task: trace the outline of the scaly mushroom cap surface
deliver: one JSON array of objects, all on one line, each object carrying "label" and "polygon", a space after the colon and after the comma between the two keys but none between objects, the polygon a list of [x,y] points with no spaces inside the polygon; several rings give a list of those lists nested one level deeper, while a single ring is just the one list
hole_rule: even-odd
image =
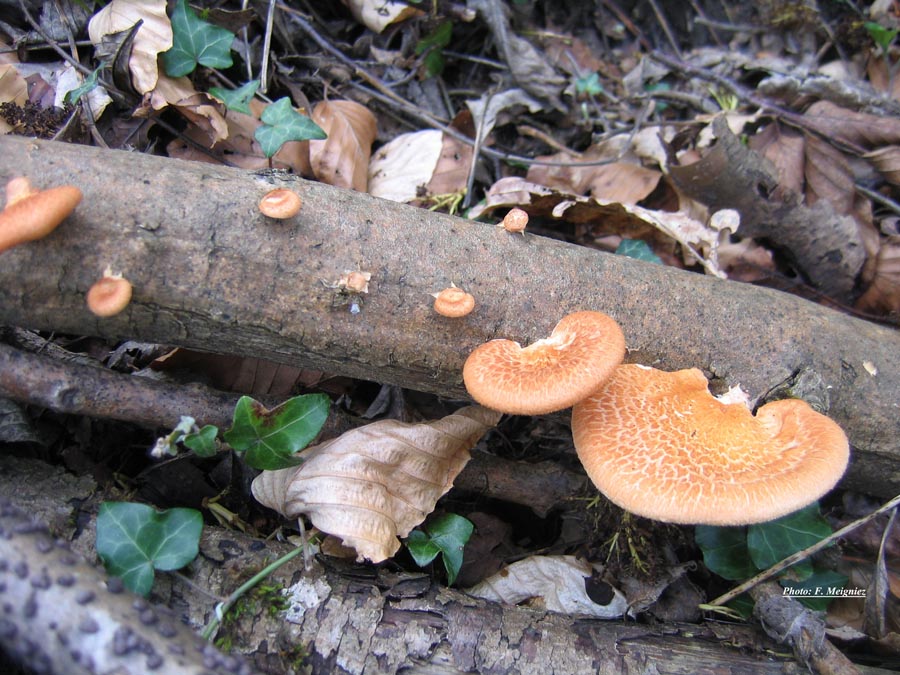
[{"label": "scaly mushroom cap surface", "polygon": [[82,199],[82,192],[74,186],[61,186],[39,191],[29,191],[27,181],[7,186],[8,204],[0,214],[0,253],[20,244],[39,239],[49,234],[72,212]]},{"label": "scaly mushroom cap surface", "polygon": [[718,525],[740,525],[768,521],[790,513],[812,503],[832,488],[844,473],[849,459],[849,441],[840,426],[799,399],[778,400],[760,407],[755,418],[744,403],[722,403],[709,393],[707,380],[698,369],[667,372],[635,365],[622,365],[596,393],[573,407],[572,428],[576,451],[594,485],[613,502],[631,513],[666,522]]},{"label": "scaly mushroom cap surface", "polygon": [[625,355],[625,339],[620,327],[611,317],[596,311],[581,311],[566,316],[557,324],[549,338],[540,340],[523,349],[517,342],[503,339],[493,340],[477,347],[464,363],[463,378],[469,394],[482,405],[501,412],[528,415],[541,414],[562,410],[591,395],[610,375]]}]

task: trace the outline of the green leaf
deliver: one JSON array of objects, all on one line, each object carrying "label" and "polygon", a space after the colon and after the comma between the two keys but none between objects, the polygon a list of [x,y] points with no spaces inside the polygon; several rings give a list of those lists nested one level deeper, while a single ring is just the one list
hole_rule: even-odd
[{"label": "green leaf", "polygon": [[462,565],[464,548],[474,530],[472,522],[465,518],[452,513],[448,513],[436,519],[425,528],[425,532],[414,530],[407,539],[407,546],[417,565],[423,567],[432,562],[439,553],[441,553],[448,580],[448,586],[453,584]]},{"label": "green leaf", "polygon": [[576,93],[591,96],[595,96],[601,94],[604,90],[604,89],[597,72],[592,72],[589,75],[577,78],[575,82]]},{"label": "green leaf", "polygon": [[327,139],[327,134],[314,122],[308,117],[300,114],[294,109],[288,97],[283,97],[267,107],[263,112],[261,116],[262,125],[255,130],[254,137],[260,144],[266,157],[272,157],[284,143],[289,141],[322,140]]},{"label": "green leaf", "polygon": [[66,93],[64,97],[64,102],[70,104],[77,104],[80,99],[91,91],[96,88],[100,72],[103,67],[101,66],[92,71],[90,75],[86,78],[82,84]]},{"label": "green leaf", "polygon": [[228,68],[233,63],[230,51],[234,36],[230,31],[200,19],[197,15],[187,4],[186,0],[178,0],[171,18],[173,33],[173,47],[162,55],[163,63],[167,74],[171,77],[179,77],[192,73],[198,64],[213,68]]},{"label": "green leaf", "polygon": [[293,455],[305,447],[318,433],[327,418],[330,407],[330,398],[323,394],[310,394],[291,398],[270,411],[249,396],[242,396],[234,410],[233,425],[223,436],[224,440],[238,452],[246,452],[245,458],[248,464],[257,469],[274,470],[297,465],[301,461]]},{"label": "green leaf", "polygon": [[656,255],[645,241],[641,240],[623,239],[620,243],[615,252],[617,254],[651,263],[662,264],[662,260]]},{"label": "green leaf", "polygon": [[758,570],[752,563],[748,552],[746,527],[719,527],[703,525],[697,525],[695,529],[695,541],[702,551],[706,567],[714,573],[726,579],[733,580],[744,580],[756,574]]},{"label": "green leaf", "polygon": [[888,29],[876,22],[865,22],[864,26],[877,45],[881,48],[884,53],[887,53],[888,48],[898,34],[898,29]]},{"label": "green leaf", "polygon": [[[767,569],[785,558],[818,542],[832,533],[832,529],[819,512],[818,502],[798,511],[773,521],[749,526],[747,537],[747,546],[753,563],[761,570]],[[794,573],[803,578],[812,573],[811,563],[806,561],[791,568]]]},{"label": "green leaf", "polygon": [[96,549],[110,575],[121,578],[126,587],[134,592],[144,596],[148,595],[152,587],[155,570],[175,570],[187,565],[197,556],[203,523],[201,513],[193,509],[177,508],[158,512],[148,505],[125,502],[103,502],[100,508],[97,521]]},{"label": "green leaf", "polygon": [[450,43],[452,36],[453,21],[448,20],[443,22],[433,31],[417,43],[415,50],[417,56],[426,53],[424,61],[426,79],[438,75],[443,71],[445,61],[442,50]]},{"label": "green leaf", "polygon": [[185,435],[182,439],[183,444],[195,454],[200,457],[210,457],[216,454],[217,450],[215,440],[218,434],[218,428],[213,425],[206,425],[197,432],[192,432]]},{"label": "green leaf", "polygon": [[209,94],[223,101],[225,105],[228,109],[243,113],[248,115],[252,114],[249,104],[259,87],[259,80],[253,80],[235,90],[230,90],[217,87],[213,87],[209,89]]}]

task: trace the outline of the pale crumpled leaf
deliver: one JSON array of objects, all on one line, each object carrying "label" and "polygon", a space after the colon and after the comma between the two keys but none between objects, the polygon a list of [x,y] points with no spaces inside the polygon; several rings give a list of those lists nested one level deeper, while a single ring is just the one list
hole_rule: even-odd
[{"label": "pale crumpled leaf", "polygon": [[377,134],[377,122],[374,116],[365,106],[350,100],[320,101],[313,110],[310,118],[328,134],[327,140],[309,140],[310,161],[316,178],[325,183],[362,192],[366,192],[368,180],[367,176],[372,145]]},{"label": "pale crumpled leaf", "polygon": [[533,598],[538,599],[542,607],[552,611],[575,615],[588,615],[596,618],[613,619],[622,617],[628,609],[628,602],[619,590],[603,582],[603,599],[607,601],[604,605],[596,602],[588,595],[585,583],[594,573],[590,564],[573,556],[532,556],[508,566],[496,574],[466,590],[470,595],[492,601],[514,605]]},{"label": "pale crumpled leaf", "polygon": [[900,236],[895,235],[889,237],[883,241],[876,257],[874,267],[874,276],[869,287],[856,303],[856,307],[865,311],[886,313],[895,312],[900,312]]},{"label": "pale crumpled leaf", "polygon": [[161,74],[153,91],[145,95],[142,106],[135,111],[135,116],[148,116],[151,109],[157,111],[170,105],[203,131],[210,139],[208,146],[229,136],[229,126],[220,109],[221,105],[209,94],[196,91],[189,77],[174,78]]},{"label": "pale crumpled leaf", "polygon": [[487,430],[499,421],[500,414],[479,406],[468,406],[440,420],[418,424],[407,424],[388,419],[352,430],[337,438],[305,450],[301,455],[305,461],[300,466],[277,471],[265,471],[252,482],[252,491],[256,500],[290,519],[307,513],[315,528],[343,539],[344,544],[355,549],[359,558],[380,562],[394,555],[400,546],[398,537],[404,537],[433,510],[438,499],[450,489],[455,478],[469,460],[469,451]]},{"label": "pale crumpled leaf", "polygon": [[466,101],[466,105],[471,113],[476,131],[482,139],[489,135],[494,128],[498,124],[498,120],[505,111],[516,106],[523,106],[533,113],[539,112],[544,108],[543,104],[521,88],[513,88],[494,94],[484,94],[481,98]]},{"label": "pale crumpled leaf", "polygon": [[420,16],[424,13],[407,3],[394,0],[341,0],[349,8],[355,19],[376,33],[380,33],[388,26],[416,16]]},{"label": "pale crumpled leaf", "polygon": [[159,74],[157,55],[171,48],[173,44],[173,34],[171,24],[166,12],[166,0],[113,0],[93,16],[89,23],[88,30],[91,41],[96,47],[105,35],[120,32],[131,28],[139,20],[143,21],[135,37],[129,63],[129,67],[132,77],[132,83],[136,91],[142,94],[152,91],[156,87]]},{"label": "pale crumpled leaf", "polygon": [[409,202],[420,196],[418,188],[428,185],[434,173],[442,152],[443,142],[443,133],[438,130],[425,130],[400,135],[377,150],[369,162],[368,175],[368,192],[374,196],[399,202]]}]

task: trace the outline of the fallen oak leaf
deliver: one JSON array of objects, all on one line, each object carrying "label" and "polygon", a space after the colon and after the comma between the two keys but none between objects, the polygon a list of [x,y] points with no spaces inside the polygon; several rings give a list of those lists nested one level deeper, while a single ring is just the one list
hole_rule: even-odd
[{"label": "fallen oak leaf", "polygon": [[315,528],[343,539],[344,544],[355,549],[360,560],[365,558],[377,563],[393,556],[400,547],[399,537],[405,537],[433,510],[438,499],[450,489],[454,480],[470,458],[469,451],[487,430],[499,421],[500,414],[479,406],[468,406],[444,418],[427,423],[413,424],[384,420],[352,430],[335,439],[307,449],[300,455],[304,461],[299,467],[263,472],[252,482],[252,492],[257,501],[291,519],[307,513]]}]

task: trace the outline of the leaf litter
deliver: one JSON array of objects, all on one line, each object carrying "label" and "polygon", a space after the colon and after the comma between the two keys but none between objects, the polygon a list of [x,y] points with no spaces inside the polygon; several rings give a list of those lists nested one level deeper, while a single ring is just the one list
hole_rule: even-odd
[{"label": "leaf litter", "polygon": [[[596,21],[549,6],[542,14],[520,9],[510,14],[507,3],[479,0],[468,11],[452,16],[454,42],[471,51],[471,36],[493,40],[484,54],[453,53],[440,42],[420,50],[440,18],[405,3],[348,0],[350,15],[326,9],[327,20],[342,27],[347,41],[324,49],[289,8],[279,7],[272,56],[280,57],[266,89],[288,95],[280,105],[312,118],[329,133],[323,141],[286,141],[270,160],[257,137],[268,103],[257,96],[248,105],[249,113],[227,109],[210,93],[214,86],[235,91],[258,75],[237,67],[218,72],[254,49],[253,64],[262,56],[244,34],[219,32],[248,28],[261,38],[260,21],[249,14],[233,26],[218,26],[212,60],[203,55],[210,44],[178,52],[192,63],[189,75],[172,77],[158,67],[174,41],[165,3],[114,0],[89,23],[97,61],[105,41],[111,70],[125,66],[126,76],[107,112],[94,116],[101,136],[139,139],[150,149],[149,135],[125,133],[180,118],[179,131],[160,134],[168,156],[202,161],[222,161],[249,169],[284,168],[300,175],[424,207],[459,203],[436,198],[467,195],[470,218],[497,219],[510,207],[522,207],[532,218],[528,230],[615,252],[623,242],[639,241],[666,264],[738,280],[778,285],[785,276],[848,309],[893,322],[900,313],[900,216],[895,187],[900,183],[900,78],[892,45],[873,46],[874,35],[833,33],[842,47],[860,58],[825,60],[835,55],[825,49],[812,69],[793,49],[790,34],[816,35],[776,16],[777,8],[750,10],[743,25],[760,24],[762,32],[704,30],[710,46],[681,44],[681,60],[661,56],[676,38],[659,38],[658,45],[641,28],[663,36],[678,18],[625,16],[599,3]],[[452,483],[457,467],[435,482],[441,489],[414,509],[415,517],[403,515],[406,497],[392,494],[397,481],[385,478],[360,459],[350,461],[346,475],[312,477],[314,467],[333,463],[326,448],[359,446],[359,441],[330,441],[308,451],[309,460],[298,469],[285,469],[284,487],[306,468],[311,482],[337,480],[339,496],[351,503],[352,491],[341,480],[378,475],[368,489],[396,505],[384,525],[380,513],[364,501],[362,525],[342,521],[340,510],[306,508],[303,498],[272,503],[292,518],[308,512],[314,524],[354,545],[360,558],[384,559],[394,554],[408,523],[427,514]],[[36,75],[14,59],[0,68],[0,104],[10,104],[11,113],[0,119],[0,133],[22,129],[28,106],[46,106],[40,92],[59,86],[48,70]],[[282,370],[273,363],[220,361],[222,387],[243,387],[283,397],[294,386],[322,387],[314,374]],[[693,575],[675,563],[654,578],[620,575],[629,600],[658,617],[666,590]],[[897,558],[879,553],[880,566],[864,583],[897,605]],[[552,446],[552,433],[540,422],[518,433],[513,419],[501,425],[521,455],[535,437]],[[844,624],[864,636],[866,627],[879,625],[878,640],[898,634],[898,621],[878,624],[869,605]],[[545,576],[534,596],[551,597],[583,585],[583,574]],[[504,530],[490,550],[525,551],[538,548],[537,535],[530,539]],[[588,551],[592,560],[602,555],[595,541],[574,538],[549,542],[564,552]],[[333,396],[365,408],[359,385],[338,385]],[[417,427],[411,456],[432,451],[439,442]],[[305,46],[307,63],[283,52],[288,34]],[[424,58],[437,49],[445,66],[427,78]],[[892,27],[896,20],[873,4],[867,20]],[[828,14],[814,15],[813,23],[831,26]],[[859,564],[842,557],[842,563],[861,576]],[[842,616],[853,617],[853,604],[843,603]],[[366,527],[383,532],[374,544]],[[395,42],[396,30],[408,30],[408,38]],[[203,14],[210,26],[224,17]]]}]

